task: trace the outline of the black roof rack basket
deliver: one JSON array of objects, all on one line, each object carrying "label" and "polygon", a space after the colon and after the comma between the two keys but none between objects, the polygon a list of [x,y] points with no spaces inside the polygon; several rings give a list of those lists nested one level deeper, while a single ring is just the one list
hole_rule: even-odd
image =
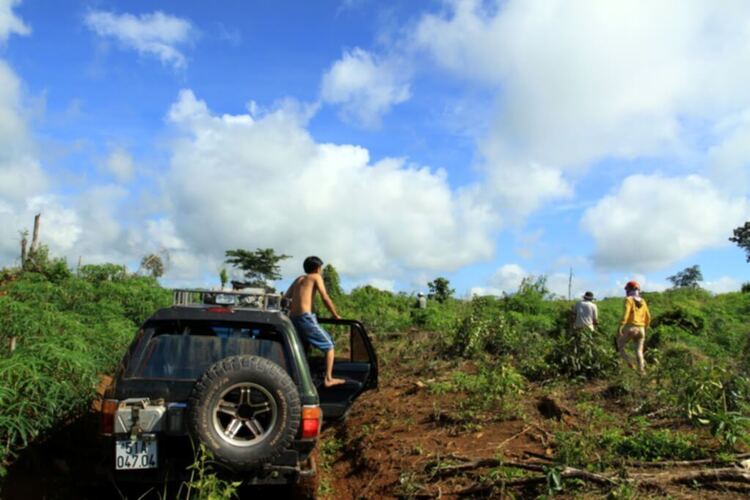
[{"label": "black roof rack basket", "polygon": [[278,311],[282,309],[282,294],[269,292],[265,289],[261,288],[246,288],[239,290],[182,289],[173,289],[173,305],[186,306],[186,305],[223,304],[227,304],[227,298],[234,297],[232,307],[255,309],[273,311]]}]

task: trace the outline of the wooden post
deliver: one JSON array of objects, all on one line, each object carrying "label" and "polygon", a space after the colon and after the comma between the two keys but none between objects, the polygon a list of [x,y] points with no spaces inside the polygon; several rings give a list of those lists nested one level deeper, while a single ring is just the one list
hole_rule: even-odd
[{"label": "wooden post", "polygon": [[35,216],[34,225],[31,244],[29,252],[33,254],[37,250],[39,233],[40,220],[41,212]]},{"label": "wooden post", "polygon": [[571,266],[570,270],[568,286],[568,300],[572,300],[572,287],[573,273],[573,269]]}]

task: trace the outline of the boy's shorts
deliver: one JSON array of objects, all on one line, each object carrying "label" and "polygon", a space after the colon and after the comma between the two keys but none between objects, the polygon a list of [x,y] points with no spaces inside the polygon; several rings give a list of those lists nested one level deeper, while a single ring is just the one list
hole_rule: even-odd
[{"label": "boy's shorts", "polygon": [[289,317],[291,320],[298,332],[303,336],[305,340],[321,351],[326,352],[334,348],[334,343],[329,333],[324,330],[318,323],[315,315],[311,313],[303,313],[302,315]]}]

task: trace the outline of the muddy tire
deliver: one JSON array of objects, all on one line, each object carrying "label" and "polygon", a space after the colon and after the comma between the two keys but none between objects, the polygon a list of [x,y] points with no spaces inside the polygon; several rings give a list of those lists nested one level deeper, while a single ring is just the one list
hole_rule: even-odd
[{"label": "muddy tire", "polygon": [[279,456],[296,436],[301,417],[301,405],[296,385],[285,371],[277,364],[261,357],[245,355],[228,357],[212,365],[196,383],[189,399],[188,424],[191,433],[211,451],[217,460],[234,470],[243,471],[255,469]]}]

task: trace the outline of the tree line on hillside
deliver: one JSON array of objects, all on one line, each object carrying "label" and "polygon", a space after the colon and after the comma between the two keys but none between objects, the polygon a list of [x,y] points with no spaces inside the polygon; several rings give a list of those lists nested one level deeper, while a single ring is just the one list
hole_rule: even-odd
[{"label": "tree line on hillside", "polygon": [[[225,254],[225,263],[230,264],[244,273],[245,281],[233,282],[237,287],[261,287],[272,289],[269,282],[281,279],[279,262],[291,257],[284,254],[277,254],[273,248],[259,248],[254,251],[241,249],[227,250]],[[698,264],[688,267],[667,278],[674,288],[687,288],[698,289],[704,277]],[[443,277],[438,277],[428,283],[429,297],[441,303],[454,296],[456,290],[451,288],[449,280]],[[733,242],[746,252],[746,260],[750,263],[750,220],[743,225],[734,229],[729,241]],[[326,287],[333,296],[340,295],[340,280],[337,270],[330,264],[324,267],[323,276]],[[228,282],[227,271],[223,268],[220,272],[220,280],[222,287]],[[742,292],[750,292],[750,282],[742,284]]]},{"label": "tree line on hillside", "polygon": [[[254,287],[275,290],[270,283],[281,279],[280,262],[292,257],[285,254],[277,254],[273,248],[258,248],[253,251],[238,248],[225,251],[225,262],[242,272],[244,280],[231,281],[234,288]],[[39,233],[41,214],[37,214],[34,220],[33,235],[30,245],[28,241],[29,231],[21,231],[21,269],[40,272],[43,266],[68,266],[64,259],[50,259],[49,248],[40,242]],[[165,261],[169,262],[169,252],[164,249],[157,253],[149,253],[141,259],[136,275],[145,275],[157,278],[164,276],[166,268]],[[703,277],[699,265],[692,265],[667,278],[674,288],[699,288]],[[442,303],[454,296],[455,292],[447,278],[439,277],[427,283],[430,298]],[[750,220],[742,226],[735,228],[729,240],[745,251],[747,262],[750,262]],[[324,267],[323,276],[328,290],[333,291],[332,295],[340,295],[340,280],[337,270],[330,264]],[[229,279],[226,269],[221,268],[219,278],[222,288],[226,286]],[[742,284],[742,292],[750,292],[750,282]]]}]

